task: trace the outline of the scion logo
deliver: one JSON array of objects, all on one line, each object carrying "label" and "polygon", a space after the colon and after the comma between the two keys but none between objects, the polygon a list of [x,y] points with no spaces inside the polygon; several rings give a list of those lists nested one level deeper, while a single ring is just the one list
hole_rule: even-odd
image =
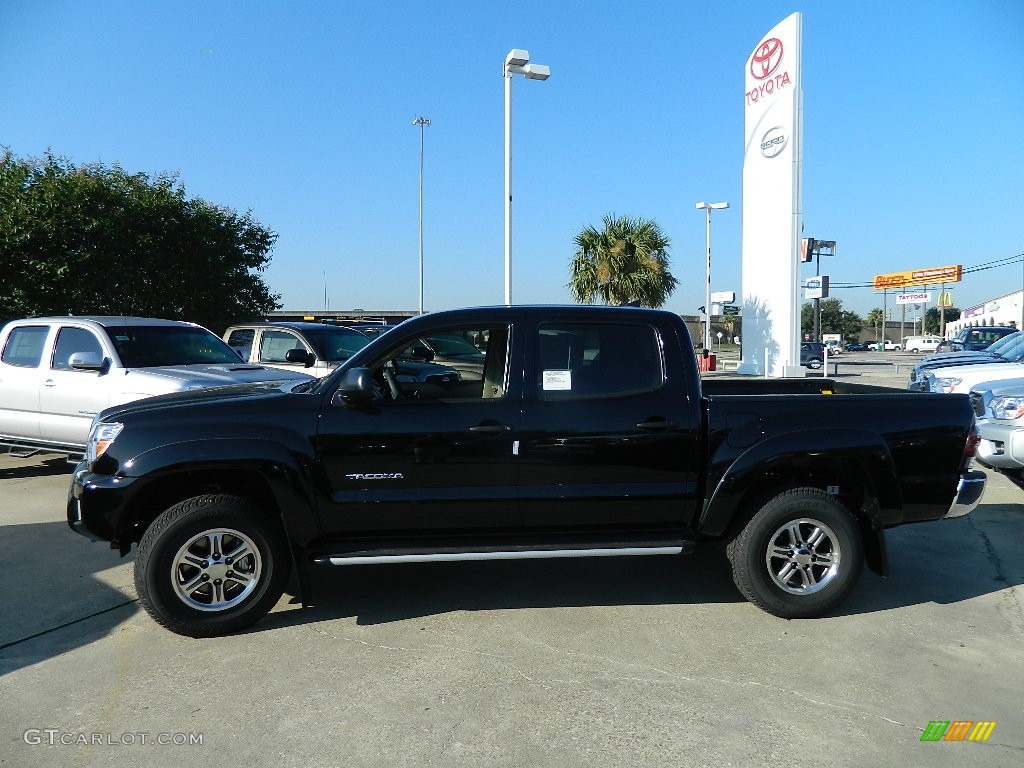
[{"label": "scion logo", "polygon": [[755,50],[750,61],[750,73],[755,79],[763,80],[771,76],[781,64],[783,56],[783,45],[780,39],[774,37],[765,39]]},{"label": "scion logo", "polygon": [[779,155],[785,148],[788,142],[788,137],[781,126],[775,126],[767,131],[762,138],[760,145],[761,152],[764,157],[770,159]]},{"label": "scion logo", "polygon": [[356,481],[363,480],[400,480],[404,479],[404,475],[401,473],[352,473],[350,474],[345,474],[347,479]]}]

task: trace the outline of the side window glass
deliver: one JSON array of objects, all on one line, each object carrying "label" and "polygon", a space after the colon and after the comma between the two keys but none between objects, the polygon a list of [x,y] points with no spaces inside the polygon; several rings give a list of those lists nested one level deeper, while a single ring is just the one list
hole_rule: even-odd
[{"label": "side window glass", "polygon": [[660,343],[657,332],[652,326],[619,324],[553,324],[541,325],[536,341],[535,354],[536,385],[539,398],[545,400],[610,397],[651,391],[661,386],[664,378]]},{"label": "side window glass", "polygon": [[505,396],[507,385],[508,327],[473,327],[451,329],[425,339],[404,339],[371,368],[381,399],[409,400],[464,399],[498,399]]},{"label": "side window glass", "polygon": [[9,335],[0,358],[6,363],[17,366],[30,367],[37,367],[41,360],[44,345],[49,330],[48,326],[23,326],[13,329]]},{"label": "side window glass", "polygon": [[70,363],[71,356],[78,353],[91,353],[101,360],[104,356],[103,349],[98,339],[89,330],[73,327],[61,327],[58,334],[50,367],[55,370],[72,370]]},{"label": "side window glass", "polygon": [[227,343],[239,356],[243,360],[247,361],[251,353],[253,341],[255,333],[254,329],[238,329],[231,332],[228,339]]},{"label": "side window glass", "polygon": [[263,330],[260,346],[260,362],[283,363],[287,362],[286,353],[292,349],[301,349],[309,351],[307,346],[296,336],[287,332],[275,330]]}]

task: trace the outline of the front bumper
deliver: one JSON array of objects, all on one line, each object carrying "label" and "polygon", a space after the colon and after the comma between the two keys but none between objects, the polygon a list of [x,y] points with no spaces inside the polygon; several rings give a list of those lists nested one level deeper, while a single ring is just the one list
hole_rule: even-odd
[{"label": "front bumper", "polygon": [[117,524],[120,520],[126,491],[135,479],[115,476],[94,474],[89,472],[87,463],[83,462],[77,466],[72,476],[67,499],[66,515],[69,526],[72,530],[94,541],[109,541],[112,548],[119,548]]},{"label": "front bumper", "polygon": [[977,449],[977,460],[984,465],[1002,469],[1017,469],[1024,468],[1024,431],[1016,421],[1000,423],[988,420],[979,424],[980,442]]},{"label": "front bumper", "polygon": [[973,511],[981,501],[987,479],[985,472],[975,470],[969,472],[960,479],[954,500],[944,518],[954,518],[966,515]]}]

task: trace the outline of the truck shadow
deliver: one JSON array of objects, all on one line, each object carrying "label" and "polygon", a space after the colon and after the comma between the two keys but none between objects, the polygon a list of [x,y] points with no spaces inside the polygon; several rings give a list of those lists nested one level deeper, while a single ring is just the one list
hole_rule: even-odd
[{"label": "truck shadow", "polygon": [[68,461],[66,457],[62,455],[54,457],[52,455],[45,459],[38,459],[26,458],[25,462],[32,462],[17,466],[5,466],[0,469],[0,479],[25,479],[63,474],[71,474],[76,464]]},{"label": "truck shadow", "polygon": [[[354,616],[359,624],[371,625],[459,611],[629,605],[730,604],[744,602],[733,583],[724,547],[711,545],[685,557],[644,557],[565,560],[481,562],[343,567],[314,573],[314,603],[309,609],[274,612],[250,631],[263,631]],[[885,579],[866,570],[852,596],[831,616],[837,617],[867,614],[921,604],[954,604],[1024,583],[1024,568],[1000,560],[979,523],[967,518],[893,529],[888,536],[891,572]],[[1000,521],[999,538],[1024,543],[1024,515]],[[750,606],[750,613],[771,621],[780,621]]]},{"label": "truck shadow", "polygon": [[129,561],[112,558],[109,548],[97,545],[91,548],[62,521],[32,524],[4,525],[0,530],[0,572],[4,577],[4,588],[0,592],[0,676],[86,646],[107,636],[139,610],[132,588],[121,591],[107,582],[131,583],[130,570],[110,571]]}]

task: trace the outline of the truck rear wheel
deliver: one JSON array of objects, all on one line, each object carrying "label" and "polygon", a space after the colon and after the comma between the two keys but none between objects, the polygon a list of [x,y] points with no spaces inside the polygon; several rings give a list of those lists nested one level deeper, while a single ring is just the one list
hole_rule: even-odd
[{"label": "truck rear wheel", "polygon": [[280,528],[261,510],[240,497],[225,495],[207,495],[188,499],[170,508],[155,519],[141,539],[135,563],[135,585],[141,604],[158,623],[176,633],[193,637],[217,636],[247,627],[262,618],[281,597],[288,575],[290,556]]},{"label": "truck rear wheel", "polygon": [[785,618],[810,618],[823,615],[846,599],[856,585],[863,565],[863,546],[857,524],[847,509],[835,498],[816,488],[798,488],[779,494],[766,503],[727,547],[735,584],[746,599],[769,613]]}]

